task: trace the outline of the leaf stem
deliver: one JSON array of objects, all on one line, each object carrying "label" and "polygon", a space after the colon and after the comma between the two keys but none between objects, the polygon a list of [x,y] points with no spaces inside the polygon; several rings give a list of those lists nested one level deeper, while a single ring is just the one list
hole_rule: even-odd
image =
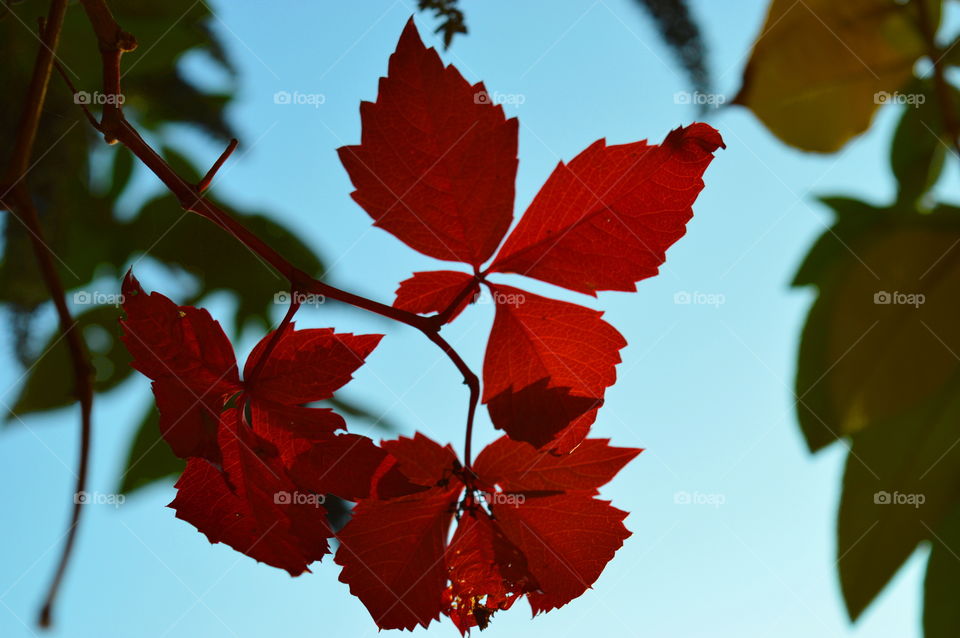
[{"label": "leaf stem", "polygon": [[470,282],[466,284],[462,290],[457,294],[453,300],[444,310],[437,314],[429,317],[436,325],[437,330],[447,323],[460,306],[469,296],[474,289],[478,289],[479,284],[485,280],[481,274],[476,274]]},{"label": "leaf stem", "polygon": [[299,293],[295,288],[291,290],[291,299],[289,307],[279,326],[275,329],[270,341],[261,354],[248,378],[244,379],[244,383],[248,389],[252,387],[266,361],[268,360],[286,328],[290,325],[295,314],[300,306]]}]

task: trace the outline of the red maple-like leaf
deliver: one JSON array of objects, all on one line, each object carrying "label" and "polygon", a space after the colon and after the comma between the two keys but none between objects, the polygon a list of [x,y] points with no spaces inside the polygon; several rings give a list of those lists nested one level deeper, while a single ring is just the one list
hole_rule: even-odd
[{"label": "red maple-like leaf", "polygon": [[568,164],[560,163],[546,182],[500,250],[490,269],[494,272],[515,272],[590,295],[599,290],[635,291],[635,282],[657,274],[659,266],[665,261],[665,250],[685,234],[685,225],[692,216],[692,204],[703,187],[702,175],[712,159],[714,150],[724,145],[720,135],[708,124],[697,123],[671,131],[661,145],[649,145],[644,141],[628,144],[607,146],[604,140],[596,141]]},{"label": "red maple-like leaf", "polygon": [[[355,186],[354,199],[374,218],[376,223],[424,254],[471,265],[474,275],[452,271],[420,272],[401,283],[394,306],[417,314],[444,313],[448,322],[458,316],[481,283],[488,285],[498,307],[484,366],[484,401],[496,426],[512,437],[558,453],[570,452],[587,436],[613,375],[624,340],[591,309],[532,295],[487,281],[490,273],[517,273],[593,296],[600,290],[634,291],[636,282],[656,274],[668,248],[684,234],[694,201],[703,187],[702,175],[723,141],[717,131],[702,122],[672,130],[659,146],[641,142],[610,146],[601,138],[568,163],[560,162],[486,269],[481,269],[506,234],[510,223],[516,162],[516,119],[505,120],[501,107],[494,106],[481,84],[470,86],[452,66],[444,67],[436,51],[424,47],[411,20],[404,29],[375,102],[361,105],[362,133],[360,145],[340,148],[340,157]],[[497,298],[515,293],[529,300],[531,307],[523,310]]]},{"label": "red maple-like leaf", "polygon": [[388,75],[380,80],[377,102],[361,104],[362,134],[361,145],[340,147],[339,155],[356,189],[352,197],[374,219],[375,225],[390,232],[413,248],[432,257],[479,266],[491,256],[511,223],[517,162],[517,119],[506,119],[501,106],[492,104],[482,82],[471,86],[453,66],[445,66],[435,50],[425,48],[411,19],[407,24],[389,64]]},{"label": "red maple-like leaf", "polygon": [[443,313],[456,302],[457,305],[447,319],[448,322],[453,320],[476,298],[480,291],[479,285],[475,278],[465,273],[453,271],[429,271],[415,273],[412,277],[400,283],[394,303],[394,307],[419,314]]},{"label": "red maple-like leaf", "polygon": [[[389,498],[361,499],[350,522],[338,535],[341,545],[334,560],[343,567],[340,578],[361,599],[381,629],[425,627],[444,612],[464,634],[473,626],[485,627],[493,613],[511,607],[517,599],[526,595],[535,614],[560,607],[590,588],[629,533],[622,522],[627,514],[596,498],[598,488],[613,478],[641,450],[610,447],[607,440],[588,440],[566,456],[555,456],[504,436],[480,452],[472,471],[464,470],[449,446],[443,447],[418,433],[414,438],[383,442],[402,473],[413,483],[421,485],[423,491]],[[449,540],[449,526],[456,515],[457,529]]]},{"label": "red maple-like leaf", "polygon": [[379,342],[380,335],[335,334],[331,329],[296,330],[292,323],[268,335],[253,349],[240,380],[232,348],[221,328],[206,311],[177,305],[159,293],[146,294],[130,273],[123,284],[125,318],[123,340],[133,356],[133,365],[151,379],[160,415],[161,434],[177,455],[189,461],[176,486],[178,491],[171,507],[215,543],[222,542],[247,555],[297,576],[328,551],[327,538],[331,535],[322,501],[329,494],[352,500],[369,496],[374,477],[389,477],[396,490],[416,491],[392,469],[397,462],[366,437],[346,433],[344,420],[329,409],[306,407],[302,404],[330,398],[346,382]]},{"label": "red maple-like leaf", "polygon": [[327,538],[331,535],[321,497],[301,498],[297,487],[287,476],[276,449],[243,421],[241,409],[231,408],[222,413],[218,435],[223,461],[219,468],[203,458],[191,458],[176,485],[177,496],[170,504],[178,517],[192,524],[207,536],[211,543],[222,542],[257,560],[285,570],[295,576],[307,570],[306,566],[328,553]]},{"label": "red maple-like leaf", "polygon": [[[529,442],[538,447],[546,445],[572,423],[582,419],[592,422],[603,399],[605,389],[616,381],[615,366],[621,361],[618,353],[627,343],[614,328],[600,318],[602,313],[578,305],[538,296],[518,289],[500,285],[490,285],[496,308],[496,314],[485,357],[483,373],[484,384],[483,399],[488,405],[493,422],[512,438]],[[580,442],[569,438],[563,447],[570,449]],[[581,428],[581,441],[588,428]]]}]

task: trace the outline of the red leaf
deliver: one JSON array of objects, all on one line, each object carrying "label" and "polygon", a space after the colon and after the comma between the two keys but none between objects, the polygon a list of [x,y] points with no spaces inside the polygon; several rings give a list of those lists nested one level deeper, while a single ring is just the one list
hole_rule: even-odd
[{"label": "red leaf", "polygon": [[390,60],[388,75],[380,80],[377,102],[361,104],[362,136],[360,145],[340,147],[339,156],[355,187],[353,198],[374,219],[375,225],[386,230],[416,250],[435,258],[480,266],[493,253],[511,223],[517,160],[517,119],[506,120],[501,106],[491,104],[483,84],[470,85],[453,66],[444,66],[436,50],[424,48],[412,20],[407,25]]},{"label": "red leaf", "polygon": [[485,630],[492,615],[497,611],[509,609],[521,595],[538,590],[538,586],[531,578],[524,555],[511,543],[483,509],[474,507],[466,511],[460,519],[455,533],[445,553],[446,562],[450,584],[445,594],[446,613],[464,636],[473,625]]},{"label": "red leaf", "polygon": [[[476,277],[452,271],[419,272],[400,284],[394,306],[418,314],[440,313],[455,305],[446,322],[459,315],[481,282],[490,284],[498,309],[485,360],[483,399],[496,426],[513,438],[567,454],[589,433],[625,341],[596,314],[576,306],[528,295],[537,302],[537,312],[506,311],[497,294],[517,290],[489,283],[487,275],[498,272],[518,273],[594,296],[598,290],[635,290],[635,282],[657,274],[667,249],[684,234],[696,198],[703,187],[702,175],[723,141],[716,130],[702,122],[674,129],[659,146],[641,142],[610,146],[601,138],[568,163],[559,163],[487,269],[481,270],[510,225],[516,162],[517,122],[491,103],[481,83],[471,87],[453,66],[444,66],[437,52],[424,46],[411,19],[390,59],[388,76],[381,79],[377,102],[361,104],[362,144],[338,149],[355,189],[353,197],[378,224],[415,249],[433,257],[472,264]],[[561,309],[567,316],[557,320],[550,313]]]},{"label": "red leaf", "polygon": [[127,318],[120,321],[124,331],[122,339],[133,358],[132,366],[153,380],[171,377],[177,378],[197,395],[223,393],[238,389],[239,379],[232,347],[219,324],[204,310],[186,306],[178,306],[160,293],[146,294],[132,273],[128,273],[122,285],[123,307]]},{"label": "red leaf", "polygon": [[590,493],[566,493],[553,496],[530,497],[520,506],[492,505],[491,510],[504,534],[526,557],[531,576],[540,584],[540,592],[529,593],[528,598],[534,614],[560,607],[584,593],[596,580],[606,565],[630,534],[621,521],[628,515],[606,502],[593,498]]},{"label": "red leaf", "polygon": [[128,272],[122,286],[125,319],[121,320],[123,331],[122,340],[133,358],[132,366],[154,381],[152,385],[160,415],[161,433],[175,454],[183,458],[195,456],[218,462],[217,423],[226,397],[239,391],[241,386],[232,347],[220,326],[206,311],[188,306],[179,306],[160,293],[146,294],[133,274]]},{"label": "red leaf", "polygon": [[442,446],[417,431],[413,438],[401,437],[395,440],[382,442],[381,446],[396,459],[401,473],[415,483],[426,487],[445,486],[449,481],[453,473],[460,468],[460,464],[451,446]]},{"label": "red leaf", "polygon": [[284,465],[290,467],[298,457],[312,448],[315,444],[333,439],[337,430],[346,430],[344,419],[329,409],[286,405],[260,400],[254,400],[250,402],[251,408],[251,420],[254,428],[259,435],[268,440],[277,448]]},{"label": "red leaf", "polygon": [[[353,372],[363,364],[365,359],[380,341],[383,335],[365,335],[337,334],[331,329],[317,329],[295,330],[292,322],[278,340],[265,363],[248,391],[254,396],[279,403],[294,405],[331,398],[334,392],[349,381]],[[248,379],[275,333],[270,333],[259,342],[252,352],[244,368],[244,377]]]},{"label": "red leaf", "polygon": [[567,454],[576,449],[589,434],[591,428],[596,419],[599,408],[599,406],[578,417],[571,422],[566,427],[559,431],[549,445],[541,448],[549,451],[554,454],[560,455]]},{"label": "red leaf", "polygon": [[474,471],[486,480],[496,484],[505,492],[595,490],[608,482],[628,463],[643,450],[611,447],[608,439],[589,439],[584,441],[573,454],[565,455],[544,454],[526,443],[514,441],[507,437],[502,437],[486,447],[477,458],[473,467]]},{"label": "red leaf", "polygon": [[586,435],[595,418],[596,412],[603,401],[597,398],[572,395],[569,388],[547,388],[551,378],[544,378],[518,392],[508,389],[489,399],[487,405],[492,421],[496,426],[509,432],[510,437],[519,441],[525,441],[540,449],[550,443],[550,449],[557,451],[559,433],[569,431],[574,422],[586,422],[586,428],[578,428],[579,438],[575,434],[564,444],[572,450]]},{"label": "red leaf", "polygon": [[[593,497],[597,488],[611,479],[639,450],[610,447],[606,440],[588,440],[567,456],[557,457],[504,437],[487,447],[478,457],[472,473],[462,469],[449,447],[443,447],[419,433],[413,438],[382,443],[414,482],[441,485],[419,493],[398,498],[361,500],[340,536],[342,546],[334,560],[344,567],[340,578],[360,597],[381,629],[426,626],[443,610],[464,634],[473,626],[484,628],[494,612],[509,608],[520,596],[527,595],[535,613],[566,604],[592,584],[628,534],[621,521],[626,514]],[[448,528],[455,507],[461,512],[454,536],[447,545]]]},{"label": "red leaf", "polygon": [[317,500],[299,500],[297,487],[287,478],[274,447],[252,432],[241,420],[241,411],[235,407],[224,411],[218,438],[223,459],[222,471],[205,459],[191,458],[176,485],[178,492],[170,507],[176,510],[176,516],[190,523],[207,536],[211,543],[222,542],[257,560],[287,570],[293,577],[307,570],[309,563],[320,559],[328,550],[326,538],[332,535],[326,523],[326,511]]},{"label": "red leaf", "polygon": [[698,123],[672,131],[660,146],[649,146],[646,142],[609,146],[602,139],[591,145],[568,164],[560,163],[535,198],[517,226],[506,240],[490,270],[497,272],[515,272],[593,296],[597,290],[635,291],[635,282],[657,274],[659,266],[665,261],[665,250],[685,233],[685,225],[692,215],[692,204],[703,187],[702,175],[712,158],[712,153],[724,144],[716,130],[705,124]]},{"label": "red leaf", "polygon": [[[327,552],[326,510],[321,506],[326,493],[353,500],[368,497],[373,486],[382,482],[394,493],[412,493],[424,488],[410,483],[396,468],[398,462],[364,436],[336,433],[346,427],[342,418],[328,409],[303,407],[302,403],[328,398],[347,381],[377,344],[381,336],[336,334],[330,329],[297,330],[289,323],[275,341],[273,332],[258,343],[245,366],[246,381],[240,382],[232,349],[220,326],[203,310],[178,306],[157,292],[147,296],[130,274],[124,284],[126,318],[124,340],[134,357],[135,366],[153,379],[162,433],[176,455],[188,458],[187,468],[177,484],[178,494],[172,505],[178,516],[194,525],[213,542],[223,542],[252,557],[297,575]],[[249,407],[250,422],[243,416]]]},{"label": "red leaf", "polygon": [[348,433],[338,435],[327,441],[313,446],[307,451],[299,456],[290,469],[290,475],[298,484],[312,491],[323,494],[332,494],[344,499],[353,501],[370,496],[373,479],[378,473],[382,465],[389,462],[389,454],[374,444],[368,437]]},{"label": "red leaf", "polygon": [[[618,352],[627,343],[614,328],[601,319],[602,313],[577,305],[542,297],[506,286],[490,285],[496,305],[496,314],[486,352],[483,373],[484,384],[483,401],[488,404],[492,421],[512,438],[527,441],[538,447],[551,440],[574,420],[597,406],[605,391],[616,380],[615,365],[621,361]],[[530,419],[540,411],[549,418],[544,422],[537,421],[532,427]]]},{"label": "red leaf", "polygon": [[220,457],[217,434],[221,412],[223,408],[223,395],[198,397],[177,378],[163,377],[153,382],[152,387],[159,415],[159,427],[161,434],[175,455],[181,458],[200,457],[219,463]]},{"label": "red leaf", "polygon": [[[400,283],[393,306],[397,308],[419,314],[442,313],[459,298],[463,299],[446,321],[452,321],[474,300],[480,289],[472,275],[454,271],[429,271],[415,273],[412,277]],[[469,286],[470,292],[463,294]]]},{"label": "red leaf", "polygon": [[381,629],[412,629],[418,624],[426,626],[443,611],[442,597],[447,579],[444,561],[444,549],[457,493],[447,489],[436,488],[414,495],[391,500],[362,500],[354,510],[351,520],[337,536],[341,544],[334,561],[343,567],[340,578],[365,605]]}]

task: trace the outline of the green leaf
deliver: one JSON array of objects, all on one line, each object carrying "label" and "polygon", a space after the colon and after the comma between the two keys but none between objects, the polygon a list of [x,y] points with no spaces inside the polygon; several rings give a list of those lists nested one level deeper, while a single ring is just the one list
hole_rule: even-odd
[{"label": "green leaf", "polygon": [[801,338],[796,385],[798,418],[810,449],[816,451],[839,437],[862,431],[876,422],[889,420],[938,394],[957,369],[960,350],[960,323],[956,316],[956,301],[960,296],[960,211],[942,206],[927,216],[881,209],[866,217],[848,216],[842,219],[819,241],[801,271],[799,282],[816,284],[820,292],[808,316]]},{"label": "green leaf", "polygon": [[[28,369],[25,382],[11,410],[13,414],[21,415],[64,407],[75,402],[73,369],[66,341],[58,328],[47,342],[33,366]],[[89,309],[75,317],[77,324],[74,330],[80,330],[84,336],[95,372],[94,386],[95,392],[104,392],[116,386],[128,377],[132,371],[129,354],[119,339],[119,309],[111,305],[100,305]],[[91,291],[77,292],[74,299],[82,303],[97,301],[106,293]]]},{"label": "green leaf", "polygon": [[166,481],[172,483],[185,467],[185,461],[175,456],[161,436],[159,425],[159,414],[152,400],[135,434],[128,451],[123,473],[119,480],[118,492],[128,494],[155,482]]},{"label": "green leaf", "polygon": [[[884,99],[877,94],[894,94],[912,78],[914,64],[926,49],[917,27],[914,3],[901,3],[894,0],[804,0],[773,0],[744,72],[742,87],[734,102],[747,107],[782,141],[798,149],[819,152],[833,152],[869,127],[874,113]],[[933,2],[936,12],[934,23],[939,23],[939,2]]]},{"label": "green leaf", "polygon": [[960,504],[960,408],[960,374],[955,374],[952,380],[936,395],[895,417],[876,423],[855,437],[847,461],[838,519],[838,567],[843,595],[851,618],[855,620],[885,586],[922,540],[927,539],[946,514]]},{"label": "green leaf", "polygon": [[105,197],[109,202],[115,202],[127,185],[133,172],[134,160],[133,154],[123,148],[113,147],[113,157],[111,182]]},{"label": "green leaf", "polygon": [[923,625],[925,638],[955,638],[960,632],[960,608],[957,604],[957,593],[960,587],[960,508],[955,508],[940,525],[931,532],[931,551],[928,561],[924,589]]},{"label": "green leaf", "polygon": [[332,408],[343,416],[348,418],[348,424],[354,419],[365,421],[371,425],[389,432],[395,432],[400,430],[391,422],[383,418],[383,416],[374,413],[360,404],[339,395],[326,401],[319,402]]},{"label": "green leaf", "polygon": [[[102,136],[91,129],[64,82],[55,76],[51,81],[36,142],[38,163],[30,169],[30,182],[48,244],[55,255],[60,277],[68,289],[85,289],[95,275],[114,276],[127,261],[131,251],[115,239],[114,205],[132,166],[127,150],[118,151],[114,164],[114,179],[108,192],[95,196],[90,193],[90,149],[104,147]],[[221,47],[206,25],[213,17],[205,4],[183,0],[155,3],[140,0],[111,7],[120,23],[139,38],[140,48],[124,57],[123,80],[125,103],[142,115],[141,124],[163,137],[161,129],[171,120],[197,126],[210,134],[222,136],[229,133],[222,107],[226,96],[207,95],[179,76],[175,69],[182,56],[191,51],[206,51],[229,72]],[[12,305],[14,321],[29,329],[31,310],[48,300],[48,294],[36,266],[29,234],[12,214],[5,225],[0,273],[0,301]],[[9,19],[0,21],[0,83],[11,97],[23,93],[28,85],[38,41],[34,28],[46,9],[42,2],[5,4]],[[95,98],[101,90],[102,61],[88,19],[80,9],[66,13],[58,56],[79,90]],[[12,139],[20,123],[20,99],[0,100],[0,139]],[[90,104],[96,113],[98,104]]]},{"label": "green leaf", "polygon": [[835,213],[836,221],[833,227],[820,236],[808,253],[794,278],[793,286],[815,285],[827,276],[830,268],[834,266],[838,259],[843,259],[850,254],[846,243],[863,231],[877,224],[887,214],[886,210],[855,199],[836,197],[819,197],[820,201]]},{"label": "green leaf", "polygon": [[890,161],[892,171],[898,183],[898,200],[902,205],[913,206],[935,184],[941,173],[947,146],[942,138],[944,130],[942,119],[931,82],[917,82],[911,92],[915,95],[924,95],[923,104],[905,106],[892,141]]},{"label": "green leaf", "polygon": [[[117,236],[134,250],[155,259],[177,271],[185,271],[198,279],[204,295],[223,290],[236,295],[237,305],[232,328],[236,334],[250,321],[269,329],[270,311],[274,306],[276,293],[288,290],[289,284],[258,256],[211,222],[193,213],[185,213],[172,196],[164,196],[146,203],[137,217],[117,231]],[[317,276],[323,273],[323,265],[313,252],[290,231],[263,215],[234,212],[233,216],[305,272]]]}]

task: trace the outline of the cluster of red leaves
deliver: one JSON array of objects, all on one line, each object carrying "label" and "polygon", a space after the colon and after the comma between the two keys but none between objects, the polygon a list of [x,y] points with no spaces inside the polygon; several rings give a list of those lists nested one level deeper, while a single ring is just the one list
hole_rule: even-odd
[{"label": "cluster of red leaves", "polygon": [[[606,440],[586,439],[573,453],[561,456],[539,451],[528,444],[503,437],[483,449],[470,470],[463,469],[452,449],[438,444],[418,433],[413,437],[383,442],[383,446],[396,460],[400,472],[418,487],[415,492],[380,482],[369,499],[360,499],[351,520],[338,536],[341,546],[334,560],[343,567],[340,578],[363,601],[380,628],[412,629],[418,624],[425,626],[445,612],[464,634],[473,626],[484,628],[493,612],[511,607],[516,600],[526,595],[534,614],[563,606],[589,588],[629,534],[622,522],[627,514],[596,498],[598,488],[612,479],[641,450],[611,447]],[[449,528],[455,515],[457,528],[450,538]]]},{"label": "cluster of red leaves", "polygon": [[565,605],[589,588],[629,534],[622,522],[626,514],[597,498],[598,490],[641,450],[610,447],[607,440],[586,439],[626,342],[598,311],[488,281],[490,273],[517,273],[592,296],[599,290],[635,291],[635,282],[656,274],[668,247],[683,235],[713,151],[724,144],[716,131],[703,123],[676,129],[659,145],[594,143],[569,163],[560,163],[510,234],[517,162],[517,123],[490,101],[482,83],[472,85],[422,43],[411,20],[404,30],[375,103],[362,103],[362,144],[339,149],[340,157],[356,188],[353,197],[380,226],[425,255],[469,265],[473,272],[422,271],[400,284],[394,307],[453,321],[486,285],[497,307],[484,361],[482,398],[495,425],[507,434],[484,449],[471,466],[463,466],[452,451],[421,435],[375,444],[367,438],[345,432],[345,422],[332,411],[308,405],[334,396],[377,345],[380,335],[335,334],[332,329],[297,330],[288,319],[254,348],[240,376],[231,343],[207,311],[178,305],[158,293],[146,294],[131,274],[124,280],[124,340],[138,369],[152,380],[164,439],[187,464],[170,507],[214,542],[223,542],[249,556],[297,575],[328,552],[331,533],[322,502],[330,494],[358,503],[349,522],[339,535],[341,578],[364,603],[380,627],[411,629],[447,614],[464,634],[525,596],[535,614]]},{"label": "cluster of red leaves", "polygon": [[453,66],[445,66],[435,50],[425,48],[411,20],[405,28],[374,103],[361,103],[362,143],[338,150],[355,188],[353,198],[381,227],[426,256],[471,265],[473,274],[453,271],[419,272],[400,284],[394,306],[421,314],[440,313],[452,321],[474,297],[482,283],[488,287],[497,309],[483,368],[483,397],[493,423],[511,437],[559,453],[568,453],[585,438],[603,401],[605,390],[616,381],[615,365],[626,342],[598,311],[487,281],[489,273],[517,273],[592,296],[601,290],[635,291],[635,282],[657,274],[667,248],[684,234],[694,200],[703,187],[702,175],[723,140],[711,126],[699,123],[672,131],[660,146],[640,142],[609,146],[601,138],[568,163],[559,164],[505,240],[513,215],[518,125],[516,118],[506,119],[501,106],[492,104],[482,82],[471,86]]},{"label": "cluster of red leaves", "polygon": [[[587,439],[570,454],[556,455],[504,437],[484,448],[471,469],[465,469],[452,451],[421,435],[375,445],[369,438],[346,433],[343,419],[330,410],[303,405],[332,397],[376,346],[381,336],[338,334],[329,329],[296,330],[292,322],[263,338],[248,357],[241,380],[231,345],[217,322],[204,310],[176,304],[159,293],[146,294],[131,273],[124,281],[123,340],[133,357],[133,366],[152,380],[163,437],[177,455],[189,460],[170,507],[214,542],[222,542],[255,559],[298,575],[329,552],[330,531],[322,498],[329,494],[357,502],[351,521],[341,532],[336,562],[342,566],[341,580],[361,599],[381,628],[412,628],[447,614],[464,634],[473,626],[485,627],[491,615],[526,595],[535,614],[561,606],[585,592],[629,534],[621,522],[627,514],[594,497],[640,450],[610,447],[606,440]],[[459,523],[451,539],[448,529],[455,515]]]},{"label": "cluster of red leaves", "polygon": [[292,323],[266,336],[254,349],[244,366],[244,380],[240,378],[232,347],[220,326],[205,310],[177,305],[159,293],[146,294],[131,274],[123,283],[124,304],[123,341],[133,357],[133,366],[150,378],[159,412],[161,434],[176,455],[187,460],[186,469],[176,484],[177,496],[170,505],[180,518],[194,525],[214,543],[222,542],[255,559],[297,575],[329,551],[327,540],[331,535],[322,501],[329,493],[351,501],[368,496],[373,475],[395,476],[394,460],[368,438],[346,433],[344,420],[330,409],[303,407],[307,403],[327,399],[346,382],[379,342],[381,335],[336,334],[330,329],[296,330]]}]

